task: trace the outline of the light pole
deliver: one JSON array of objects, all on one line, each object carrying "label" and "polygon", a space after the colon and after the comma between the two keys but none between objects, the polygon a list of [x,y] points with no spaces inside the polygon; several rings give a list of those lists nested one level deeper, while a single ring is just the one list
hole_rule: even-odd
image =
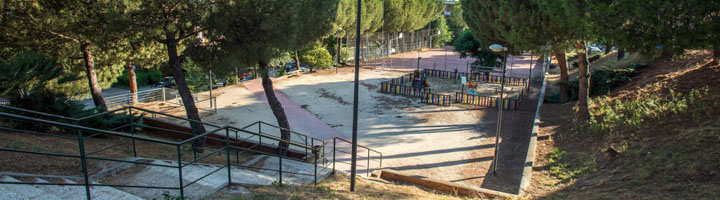
[{"label": "light pole", "polygon": [[434,37],[438,35],[441,35],[441,30],[440,32],[438,29],[437,34],[434,34],[430,36],[430,48],[433,48],[433,41],[432,43],[433,39],[432,41],[433,37]]},{"label": "light pole", "polygon": [[444,64],[445,71],[447,71],[447,54],[448,50],[447,52],[447,47],[445,46],[443,47],[445,51]]},{"label": "light pole", "polygon": [[[341,45],[342,39],[343,38],[338,38],[338,46],[336,55],[337,59],[335,60],[337,61],[336,66],[336,73],[338,73],[338,68],[340,64],[341,53],[342,43]],[[341,26],[336,32],[336,34],[341,31],[343,30]]]},{"label": "light pole", "polygon": [[498,158],[499,152],[498,154],[499,148],[499,141],[501,134],[502,117],[503,111],[503,100],[505,80],[506,67],[507,57],[507,48],[498,44],[494,44],[489,47],[493,52],[498,53],[504,52],[504,58],[502,74],[500,95],[498,103],[496,104],[498,107],[498,114],[496,134],[495,150],[493,160],[493,175],[497,175]]},{"label": "light pole", "polygon": [[[355,191],[356,176],[357,152],[357,142],[358,138],[357,136],[358,104],[359,78],[360,65],[359,58],[359,53],[360,49],[358,47],[360,44],[360,39],[361,10],[362,1],[357,0],[356,21],[356,36],[355,61],[354,87],[353,108],[352,140],[351,154],[351,172],[350,191],[353,192]],[[370,159],[369,157],[366,159]]]},{"label": "light pole", "polygon": [[392,68],[393,67],[392,62],[392,53],[394,53],[394,49],[392,49],[392,41],[395,40],[401,39],[403,36],[402,32],[401,34],[400,32],[397,38],[391,38],[389,41],[388,49],[388,53],[390,60],[390,68]]}]

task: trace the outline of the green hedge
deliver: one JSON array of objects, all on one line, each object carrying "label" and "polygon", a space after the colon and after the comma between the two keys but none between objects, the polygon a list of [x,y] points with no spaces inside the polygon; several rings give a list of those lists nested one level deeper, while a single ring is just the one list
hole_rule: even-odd
[{"label": "green hedge", "polygon": [[[162,72],[155,70],[151,70],[141,69],[135,71],[136,79],[138,88],[139,87],[141,87],[156,83],[160,81],[163,77],[163,76]],[[129,87],[129,80],[128,76],[127,71],[124,71],[121,75],[117,77],[117,81],[112,85],[114,86]]]}]

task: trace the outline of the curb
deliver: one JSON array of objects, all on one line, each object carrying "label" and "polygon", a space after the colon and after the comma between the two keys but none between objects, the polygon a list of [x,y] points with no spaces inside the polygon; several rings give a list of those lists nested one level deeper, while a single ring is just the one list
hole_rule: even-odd
[{"label": "curb", "polygon": [[492,190],[463,185],[446,181],[420,176],[411,175],[394,170],[387,169],[379,170],[379,177],[386,180],[402,182],[412,184],[454,195],[474,196],[497,197],[513,198],[517,197],[516,195]]},{"label": "curb", "polygon": [[536,152],[537,138],[539,132],[540,116],[540,111],[544,100],[547,80],[546,74],[543,79],[540,95],[538,99],[538,103],[535,115],[533,122],[533,127],[531,132],[530,139],[523,170],[521,180],[520,187],[517,193],[518,195],[522,195],[525,193],[525,189],[530,185],[532,174],[532,168],[534,164],[535,156]]}]

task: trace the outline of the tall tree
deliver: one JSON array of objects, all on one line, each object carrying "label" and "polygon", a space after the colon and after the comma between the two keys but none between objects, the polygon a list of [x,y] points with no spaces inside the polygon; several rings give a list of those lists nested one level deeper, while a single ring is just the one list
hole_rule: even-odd
[{"label": "tall tree", "polygon": [[[570,34],[563,25],[563,23],[557,23],[552,21],[551,13],[542,10],[536,1],[517,0],[513,1],[466,1],[461,3],[466,7],[474,9],[476,12],[465,14],[466,21],[471,28],[480,32],[475,36],[482,40],[498,43],[505,44],[511,49],[517,49],[528,50],[534,52],[545,52],[544,46],[549,45],[553,48],[549,50],[557,60],[560,68],[560,79],[564,82],[568,81],[568,71],[565,52],[570,49],[574,49],[571,45],[572,41],[568,39]],[[569,92],[563,83],[560,86],[561,102],[569,101]],[[494,19],[487,23],[483,23],[484,19]]]},{"label": "tall tree", "polygon": [[[235,55],[234,59],[238,60],[243,63],[257,63],[262,80],[262,85],[270,107],[277,120],[279,126],[284,129],[281,132],[281,138],[287,141],[291,140],[290,125],[282,105],[276,96],[268,73],[269,63],[272,59],[281,56],[284,52],[295,51],[331,33],[337,12],[338,0],[285,0],[269,1],[239,0],[237,1],[221,1],[217,7],[207,19],[208,37],[212,40],[217,42],[224,55]],[[290,144],[286,142],[281,142],[279,147],[286,150]]]},{"label": "tall tree", "polygon": [[[4,29],[2,42],[6,48],[9,47],[16,50],[30,49],[46,53],[60,59],[61,63],[71,64],[78,59],[82,61],[89,90],[96,107],[105,107],[105,102],[101,90],[96,72],[98,67],[109,66],[112,61],[107,51],[98,47],[116,40],[118,35],[110,34],[108,20],[117,17],[119,8],[122,4],[112,1],[81,1],[77,0],[63,1],[33,0],[35,1],[14,1],[8,2],[3,7],[4,16],[1,22],[3,27],[12,27],[12,29]],[[98,63],[98,57],[102,59]]]},{"label": "tall tree", "polygon": [[[151,1],[143,1],[137,10],[132,13],[137,27],[145,30],[142,33],[144,38],[157,42],[165,46],[169,64],[188,118],[193,121],[190,124],[194,135],[204,134],[206,131],[205,127],[200,123],[201,119],[185,77],[181,64],[183,62],[184,56],[178,54],[184,49],[183,42],[196,35],[202,30],[199,25],[210,9],[213,1],[191,0],[153,0]],[[204,138],[193,141],[193,150],[201,153],[205,143]]]}]

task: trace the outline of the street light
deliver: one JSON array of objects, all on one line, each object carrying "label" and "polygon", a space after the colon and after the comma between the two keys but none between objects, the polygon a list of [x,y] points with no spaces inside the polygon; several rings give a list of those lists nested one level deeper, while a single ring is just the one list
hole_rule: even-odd
[{"label": "street light", "polygon": [[498,175],[496,174],[498,163],[499,140],[501,133],[501,127],[503,110],[502,106],[503,104],[503,100],[505,80],[506,69],[507,55],[507,48],[498,44],[494,44],[488,47],[490,50],[496,53],[500,53],[504,52],[504,57],[502,74],[501,85],[499,100],[497,104],[498,108],[498,114],[496,134],[495,150],[493,160],[494,165],[493,166],[493,175]]},{"label": "street light", "polygon": [[433,42],[432,41],[433,37],[438,36],[436,35],[441,35],[441,31],[438,30],[436,34],[430,36],[430,46],[432,49]]},{"label": "street light", "polygon": [[395,40],[401,39],[403,36],[402,32],[401,34],[400,32],[397,38],[394,38],[389,40],[388,51],[388,55],[390,59],[390,68],[392,68],[393,67],[392,62],[392,53],[394,53],[394,50],[392,48],[392,41]]},{"label": "street light", "polygon": [[[342,38],[338,38],[338,46],[336,56],[337,57],[336,60],[336,73],[338,73],[338,69],[340,62],[342,43],[341,45],[342,39]],[[336,34],[343,30],[341,26],[336,32]]]}]

